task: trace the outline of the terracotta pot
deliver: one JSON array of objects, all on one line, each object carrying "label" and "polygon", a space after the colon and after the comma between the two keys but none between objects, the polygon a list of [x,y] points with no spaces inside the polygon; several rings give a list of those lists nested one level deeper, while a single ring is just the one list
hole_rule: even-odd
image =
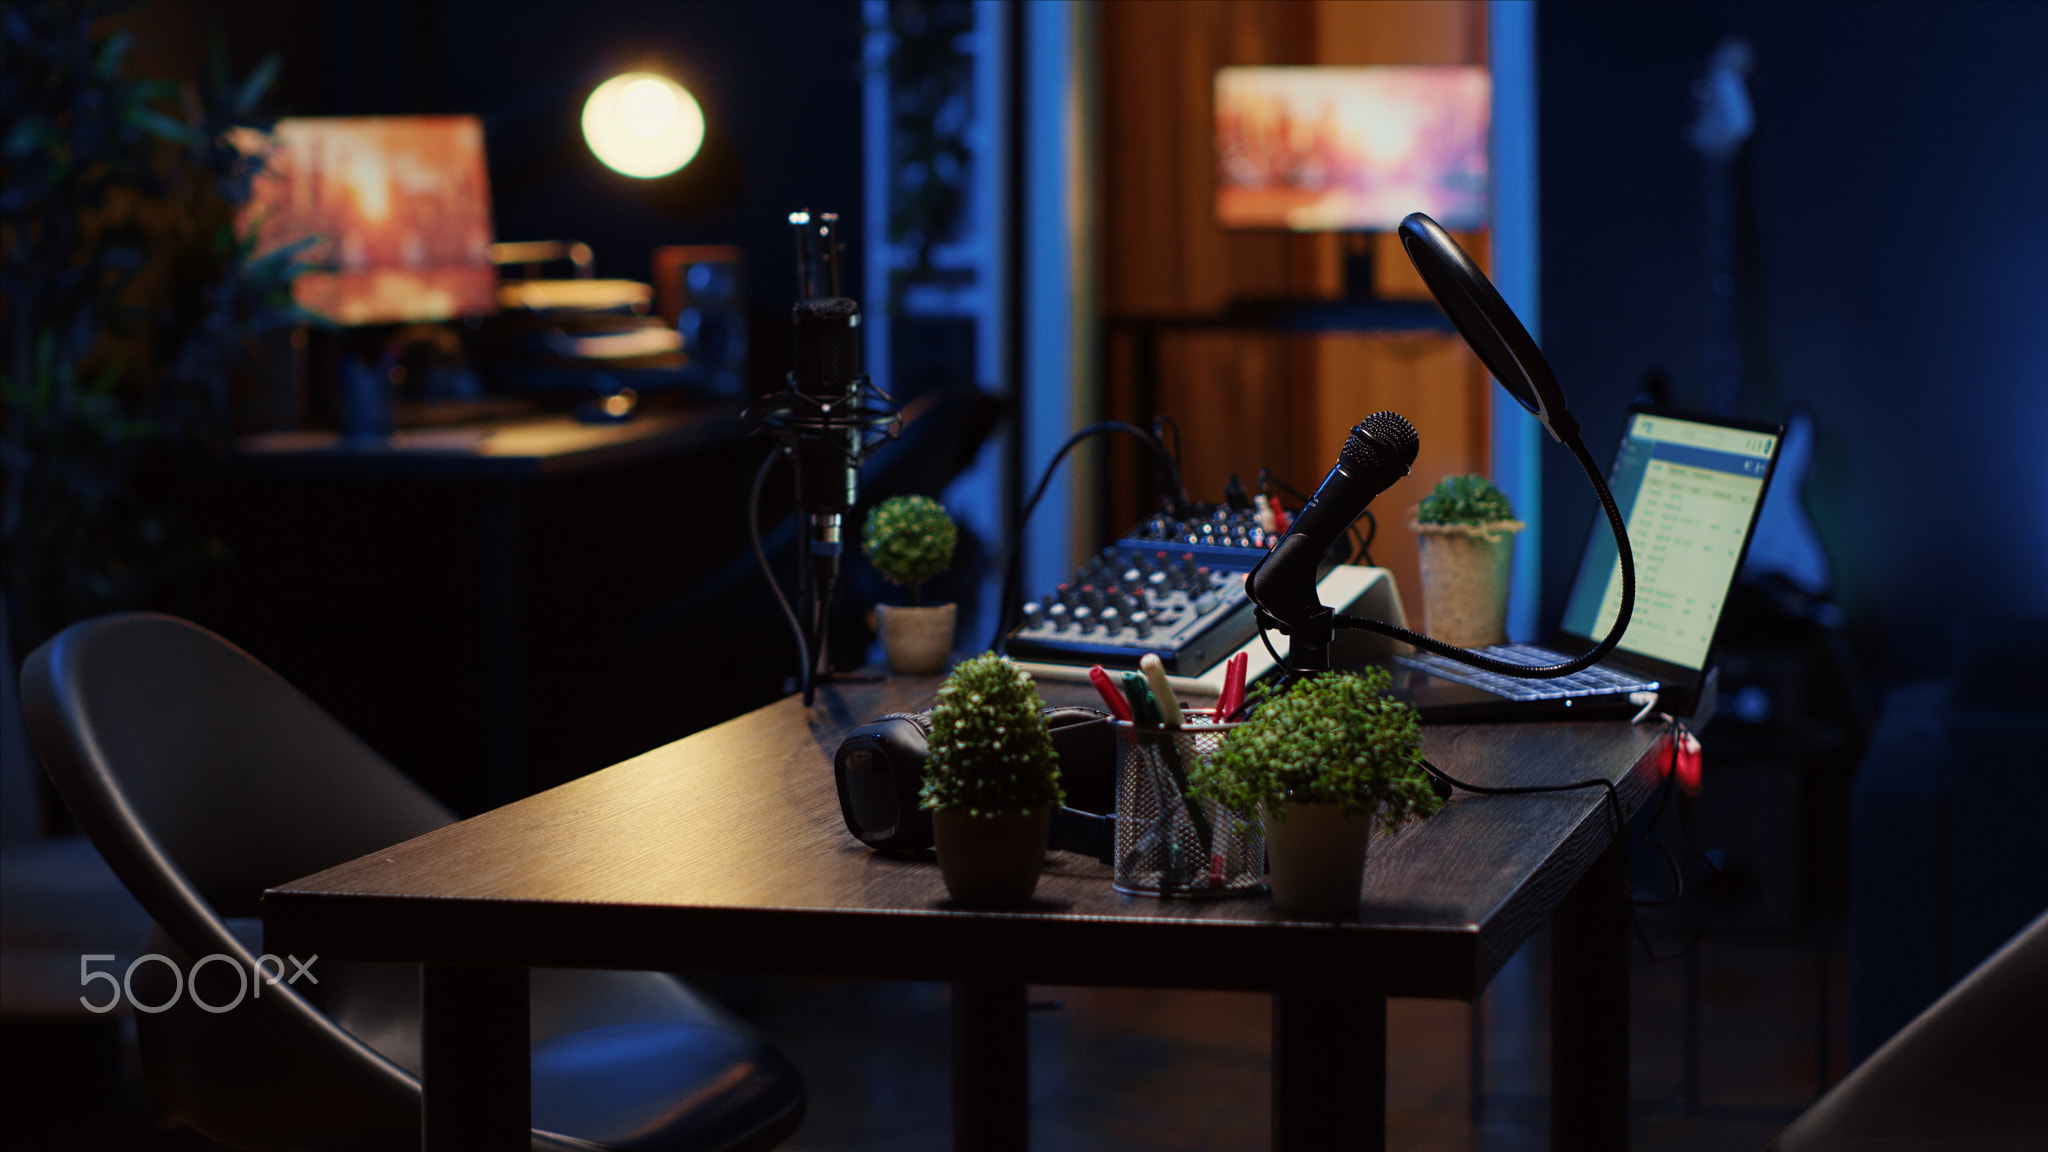
[{"label": "terracotta pot", "polygon": [[1419,533],[1421,574],[1424,602],[1424,633],[1459,647],[1479,647],[1506,642],[1505,618],[1515,531],[1524,527],[1520,521],[1503,521],[1481,526],[1410,524]]},{"label": "terracotta pot", "polygon": [[1270,887],[1275,906],[1284,911],[1309,914],[1341,914],[1355,912],[1359,905],[1370,837],[1375,823],[1371,816],[1346,815],[1341,806],[1332,804],[1287,804],[1280,819],[1269,810],[1263,815]]},{"label": "terracotta pot", "polygon": [[892,672],[905,675],[927,674],[945,671],[952,650],[956,626],[956,604],[946,603],[919,607],[877,604],[877,620],[886,658]]},{"label": "terracotta pot", "polygon": [[954,901],[967,906],[994,907],[1022,905],[1030,900],[1044,864],[1051,810],[1049,806],[1033,811],[972,815],[963,809],[941,809],[933,812],[936,851],[944,882]]}]

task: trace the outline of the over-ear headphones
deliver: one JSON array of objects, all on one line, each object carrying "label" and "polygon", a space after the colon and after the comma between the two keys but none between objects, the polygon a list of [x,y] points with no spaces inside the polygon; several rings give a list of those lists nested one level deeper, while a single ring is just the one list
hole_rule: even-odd
[{"label": "over-ear headphones", "polygon": [[[835,755],[834,775],[843,817],[850,833],[873,849],[896,851],[928,850],[935,844],[930,812],[919,806],[930,721],[928,712],[890,714],[865,723],[846,738]],[[1065,706],[1044,709],[1059,764],[1067,805],[1053,815],[1049,846],[1109,859],[1114,801],[1116,746],[1109,714],[1089,707]]]}]

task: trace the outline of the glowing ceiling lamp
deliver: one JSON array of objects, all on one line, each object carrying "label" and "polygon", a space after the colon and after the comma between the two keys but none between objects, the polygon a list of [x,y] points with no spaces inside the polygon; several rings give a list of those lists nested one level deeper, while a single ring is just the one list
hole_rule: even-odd
[{"label": "glowing ceiling lamp", "polygon": [[582,117],[583,133],[592,151],[605,165],[623,174],[640,178],[665,176],[685,166],[697,153],[704,137],[704,119],[700,107],[688,91],[665,77],[645,71],[618,75],[599,86],[587,100]]}]

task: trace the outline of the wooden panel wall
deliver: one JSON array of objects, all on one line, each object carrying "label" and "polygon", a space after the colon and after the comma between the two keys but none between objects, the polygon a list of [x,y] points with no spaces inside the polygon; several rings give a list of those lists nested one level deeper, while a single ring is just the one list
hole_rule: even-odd
[{"label": "wooden panel wall", "polygon": [[[1484,63],[1485,5],[1475,0],[1109,0],[1100,5],[1102,184],[1101,283],[1107,335],[1104,411],[1114,418],[1150,423],[1137,394],[1134,320],[1213,315],[1235,299],[1342,295],[1344,236],[1225,232],[1213,218],[1212,86],[1215,69],[1228,64]],[[1261,465],[1304,490],[1321,480],[1354,422],[1383,407],[1400,412],[1416,424],[1424,447],[1414,474],[1375,502],[1382,524],[1373,557],[1394,570],[1413,619],[1420,621],[1419,578],[1405,511],[1443,474],[1484,469],[1487,457],[1486,380],[1483,370],[1456,337],[1397,334],[1290,335],[1276,332],[1170,331],[1159,339],[1156,411],[1173,417],[1182,432],[1186,481],[1195,499],[1216,500],[1233,471],[1250,483]],[[1113,532],[1143,517],[1143,471],[1134,450],[1113,448],[1101,512]],[[1394,236],[1375,236],[1375,288],[1382,296],[1427,297]],[[1460,237],[1484,264],[1484,236]]]}]

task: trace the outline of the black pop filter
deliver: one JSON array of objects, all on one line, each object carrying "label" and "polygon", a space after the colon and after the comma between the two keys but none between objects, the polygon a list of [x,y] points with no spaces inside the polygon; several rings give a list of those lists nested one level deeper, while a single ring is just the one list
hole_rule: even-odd
[{"label": "black pop filter", "polygon": [[1405,217],[1398,232],[1409,258],[1448,317],[1501,386],[1544,425],[1553,438],[1568,444],[1578,431],[1578,424],[1568,411],[1554,373],[1526,329],[1492,283],[1443,228],[1427,215],[1417,212]]}]

